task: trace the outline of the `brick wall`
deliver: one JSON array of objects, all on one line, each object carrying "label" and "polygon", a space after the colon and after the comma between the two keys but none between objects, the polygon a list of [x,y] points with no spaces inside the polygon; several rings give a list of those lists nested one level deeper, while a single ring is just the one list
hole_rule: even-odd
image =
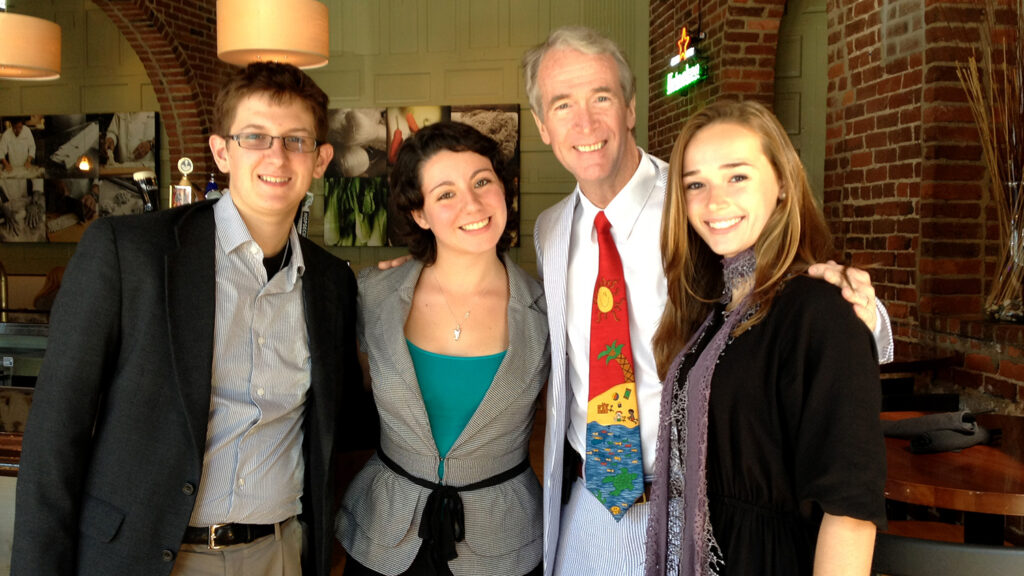
[{"label": "brick wall", "polygon": [[[917,321],[920,306],[934,305],[918,294],[918,254],[921,226],[921,201],[923,172],[926,168],[933,179],[934,160],[923,167],[922,124],[932,125],[941,118],[938,107],[922,106],[924,27],[921,0],[891,0],[881,9],[878,2],[829,2],[829,68],[824,209],[837,240],[837,246],[851,264],[861,267],[871,267],[877,293],[886,303],[894,319]],[[899,337],[909,337],[907,323],[899,324]]]},{"label": "brick wall", "polygon": [[[843,257],[857,266],[869,268],[879,296],[886,302],[894,324],[898,355],[955,355],[957,365],[938,374],[932,387],[959,390],[971,406],[1024,414],[1024,327],[986,322],[982,315],[987,279],[995,274],[998,234],[995,211],[989,199],[977,131],[956,72],[956,62],[967,60],[966,46],[977,46],[983,2],[956,0],[828,0],[828,90],[824,211]],[[755,98],[771,104],[778,24],[784,2],[731,0],[674,2],[651,0],[650,150],[667,158],[680,125],[690,112],[719,97]],[[664,79],[673,36],[684,24],[695,28],[700,12],[707,37],[698,47],[710,59],[711,79],[685,96],[664,97]],[[1008,31],[1014,16],[1002,0],[997,41],[1017,41]]]},{"label": "brick wall", "polygon": [[[959,390],[968,406],[1020,413],[1024,408],[1024,371],[1021,366],[1024,330],[1017,326],[987,322],[981,317],[988,280],[995,274],[998,234],[975,124],[956,72],[957,63],[966,61],[969,46],[978,46],[982,2],[891,0],[840,7],[844,2],[830,3],[829,153],[825,209],[844,253],[856,265],[873,266],[872,277],[893,318],[900,353],[911,355],[956,355],[957,365],[938,374],[932,388]],[[1001,23],[1013,20],[1004,8],[997,17]],[[998,36],[1007,40],[1005,26]]]},{"label": "brick wall", "polygon": [[[651,0],[649,140],[649,152],[664,159],[669,157],[680,127],[690,113],[701,108],[706,103],[723,96],[756,99],[771,106],[774,90],[775,49],[778,39],[779,24],[784,10],[785,0],[709,0]],[[683,94],[665,95],[665,78],[669,71],[669,58],[678,51],[675,44],[684,25],[693,36],[700,30],[706,38],[696,44],[696,49],[708,62],[711,78]]]}]

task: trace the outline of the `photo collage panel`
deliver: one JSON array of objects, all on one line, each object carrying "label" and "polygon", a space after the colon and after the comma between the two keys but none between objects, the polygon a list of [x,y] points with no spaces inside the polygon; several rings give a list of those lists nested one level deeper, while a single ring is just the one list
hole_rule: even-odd
[{"label": "photo collage panel", "polygon": [[158,115],[155,111],[104,114],[7,116],[0,118],[0,242],[77,242],[88,226],[97,218],[114,215],[140,213],[158,208],[158,200],[149,198],[136,182],[136,173],[147,172],[155,176],[159,158]]}]

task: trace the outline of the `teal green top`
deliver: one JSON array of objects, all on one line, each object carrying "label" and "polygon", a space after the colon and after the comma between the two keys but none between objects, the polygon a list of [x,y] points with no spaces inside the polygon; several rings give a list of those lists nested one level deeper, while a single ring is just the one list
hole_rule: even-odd
[{"label": "teal green top", "polygon": [[439,478],[444,476],[444,458],[474,414],[489,388],[507,351],[491,355],[474,357],[460,357],[443,355],[423,350],[407,340],[407,344],[421,391],[436,447],[442,459],[438,468]]}]

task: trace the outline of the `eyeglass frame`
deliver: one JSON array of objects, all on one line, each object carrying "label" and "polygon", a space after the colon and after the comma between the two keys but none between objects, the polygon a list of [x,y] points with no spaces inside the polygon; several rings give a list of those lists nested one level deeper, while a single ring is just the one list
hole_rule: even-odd
[{"label": "eyeglass frame", "polygon": [[[274,136],[269,134],[256,132],[242,132],[244,133],[228,134],[227,138],[236,142],[240,149],[249,150],[268,150],[272,148],[275,140],[281,139],[284,150],[294,153],[313,154],[325,143],[314,138],[307,136],[290,135],[286,136]],[[255,136],[266,137],[270,139],[268,146],[261,148],[254,148],[243,146],[241,142],[243,136]],[[289,138],[295,138],[299,139],[310,138],[314,141],[314,145],[311,150],[293,150],[288,146]],[[296,143],[301,147],[301,140]]]}]

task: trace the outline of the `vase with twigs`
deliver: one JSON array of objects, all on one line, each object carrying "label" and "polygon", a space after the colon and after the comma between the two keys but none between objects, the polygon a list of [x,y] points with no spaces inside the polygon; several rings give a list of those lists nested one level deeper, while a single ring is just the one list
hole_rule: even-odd
[{"label": "vase with twigs", "polygon": [[[997,321],[1024,322],[1024,194],[1022,188],[1024,165],[1024,97],[1021,66],[1024,61],[1024,45],[1021,41],[1024,30],[1024,0],[1015,0],[1015,36],[995,45],[993,39],[996,32],[997,0],[985,0],[985,17],[980,28],[980,66],[977,52],[957,67],[958,76],[965,91],[972,114],[979,131],[983,162],[987,170],[991,197],[996,209],[999,227],[998,270],[987,295],[985,305],[985,316]],[[994,52],[1001,57],[1001,62],[997,67],[993,61]]]}]

